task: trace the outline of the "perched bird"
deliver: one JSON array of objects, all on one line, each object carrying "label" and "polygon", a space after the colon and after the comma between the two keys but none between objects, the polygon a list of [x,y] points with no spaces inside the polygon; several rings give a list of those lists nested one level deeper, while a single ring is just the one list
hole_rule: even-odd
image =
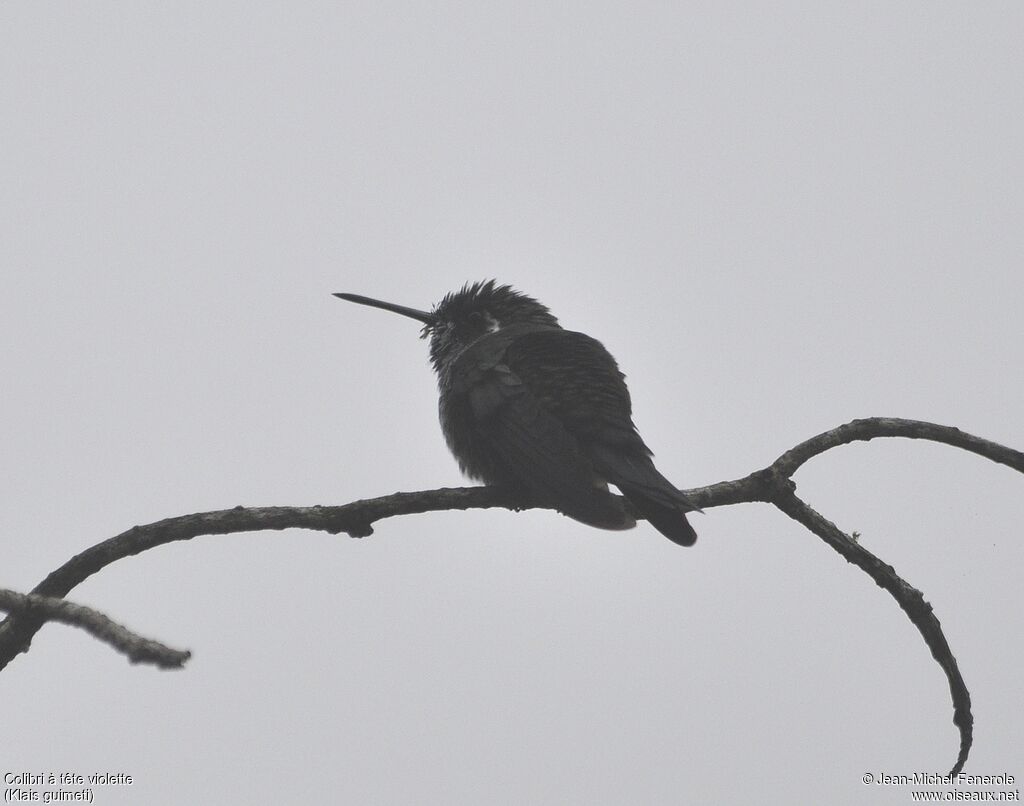
[{"label": "perched bird", "polygon": [[654,467],[650,451],[632,422],[630,394],[615,360],[600,342],[584,334],[563,329],[546,307],[533,298],[491,280],[467,285],[447,295],[430,313],[349,293],[334,294],[341,299],[398,313],[423,323],[421,338],[430,337],[430,358],[438,377],[440,420],[447,444],[465,474],[486,484],[505,488],[533,503],[547,505],[580,522],[604,529],[629,529],[637,524],[634,517],[608,489],[609,482],[617,487],[636,511],[673,542],[689,547],[697,538],[684,513],[698,509]]}]

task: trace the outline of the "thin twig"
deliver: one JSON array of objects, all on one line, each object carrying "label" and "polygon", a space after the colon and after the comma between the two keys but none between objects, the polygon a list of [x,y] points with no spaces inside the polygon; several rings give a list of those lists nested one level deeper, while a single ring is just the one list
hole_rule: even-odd
[{"label": "thin twig", "polygon": [[921,439],[942,443],[974,453],[1024,473],[1024,453],[970,434],[953,427],[914,420],[878,417],[854,420],[808,439],[783,454],[773,465],[776,472],[789,477],[807,460],[831,448],[857,441],[864,441],[876,438],[891,437]]},{"label": "thin twig", "polygon": [[773,503],[792,518],[805,526],[845,558],[869,574],[876,583],[890,593],[920,632],[934,657],[947,676],[954,708],[954,723],[960,732],[960,750],[955,764],[949,774],[954,777],[961,771],[967,759],[973,739],[973,720],[970,695],[936,616],[921,592],[904,581],[891,565],[886,564],[796,496],[791,489],[780,493]]},{"label": "thin twig", "polygon": [[59,598],[20,593],[0,588],[0,610],[24,616],[30,614],[35,618],[58,622],[83,629],[128,657],[132,663],[149,663],[161,668],[181,668],[191,655],[188,651],[176,650],[154,640],[144,638],[112,620],[102,613],[91,608]]}]

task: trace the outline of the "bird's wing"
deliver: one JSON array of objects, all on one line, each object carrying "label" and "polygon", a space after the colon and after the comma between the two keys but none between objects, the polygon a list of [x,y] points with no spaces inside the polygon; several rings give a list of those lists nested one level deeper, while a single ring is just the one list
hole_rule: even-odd
[{"label": "bird's wing", "polygon": [[695,537],[682,514],[696,509],[692,502],[658,471],[650,458],[652,453],[637,432],[631,416],[631,400],[623,377],[614,359],[601,343],[585,334],[561,330],[548,330],[523,335],[509,345],[506,355],[507,364],[538,397],[542,405],[576,438],[598,476],[618,487],[642,513],[667,534],[677,532],[678,542],[690,543]]},{"label": "bird's wing", "polygon": [[475,424],[474,441],[481,443],[504,479],[513,479],[517,486],[578,520],[606,528],[626,528],[633,520],[624,518],[616,499],[604,492],[604,482],[613,483],[660,532],[681,545],[690,545],[697,539],[684,514],[694,508],[685,496],[657,471],[650,458],[651,454],[632,423],[630,396],[615,360],[599,342],[584,334],[552,328],[522,329],[515,327],[498,331],[472,345],[460,359],[456,390],[468,403],[468,412]]},{"label": "bird's wing", "polygon": [[505,357],[506,363],[538,398],[546,410],[563,423],[567,430],[583,443],[599,441],[649,455],[649,450],[637,433],[631,418],[631,401],[623,376],[614,359],[599,341],[581,333],[559,329],[552,329],[526,333],[509,344]]},{"label": "bird's wing", "polygon": [[491,455],[499,461],[506,475],[514,476],[518,485],[536,495],[568,501],[593,490],[593,473],[577,442],[561,422],[546,409],[538,398],[506,364],[495,364],[468,391],[469,406],[477,426],[478,439],[486,443]]},{"label": "bird's wing", "polygon": [[589,456],[584,450],[579,439],[564,421],[550,391],[545,389],[538,377],[524,378],[532,372],[525,364],[535,356],[525,356],[517,350],[520,341],[541,334],[565,332],[548,330],[524,335],[501,332],[480,341],[460,360],[459,387],[468,405],[466,409],[474,424],[474,441],[481,444],[504,479],[512,479],[515,485],[539,501],[548,502],[566,514],[597,526],[624,528],[623,511],[600,485]]}]

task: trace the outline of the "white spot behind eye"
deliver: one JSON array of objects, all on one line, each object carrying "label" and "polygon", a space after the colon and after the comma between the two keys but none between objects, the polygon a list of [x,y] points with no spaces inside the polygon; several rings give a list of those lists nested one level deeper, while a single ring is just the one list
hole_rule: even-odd
[{"label": "white spot behind eye", "polygon": [[488,313],[485,313],[484,315],[487,326],[488,332],[493,333],[499,331],[501,327],[500,322]]}]

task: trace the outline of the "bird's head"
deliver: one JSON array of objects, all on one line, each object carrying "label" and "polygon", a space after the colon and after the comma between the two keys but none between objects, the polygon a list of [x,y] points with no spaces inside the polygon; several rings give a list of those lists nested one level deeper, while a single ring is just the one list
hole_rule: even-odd
[{"label": "bird's head", "polygon": [[341,299],[390,311],[415,319],[423,323],[421,338],[430,338],[430,356],[435,370],[439,370],[479,338],[514,324],[529,324],[547,327],[559,327],[557,320],[546,307],[535,299],[514,290],[508,285],[497,286],[494,280],[463,285],[461,290],[447,294],[430,312],[422,311],[357,295],[342,293],[334,294]]}]

